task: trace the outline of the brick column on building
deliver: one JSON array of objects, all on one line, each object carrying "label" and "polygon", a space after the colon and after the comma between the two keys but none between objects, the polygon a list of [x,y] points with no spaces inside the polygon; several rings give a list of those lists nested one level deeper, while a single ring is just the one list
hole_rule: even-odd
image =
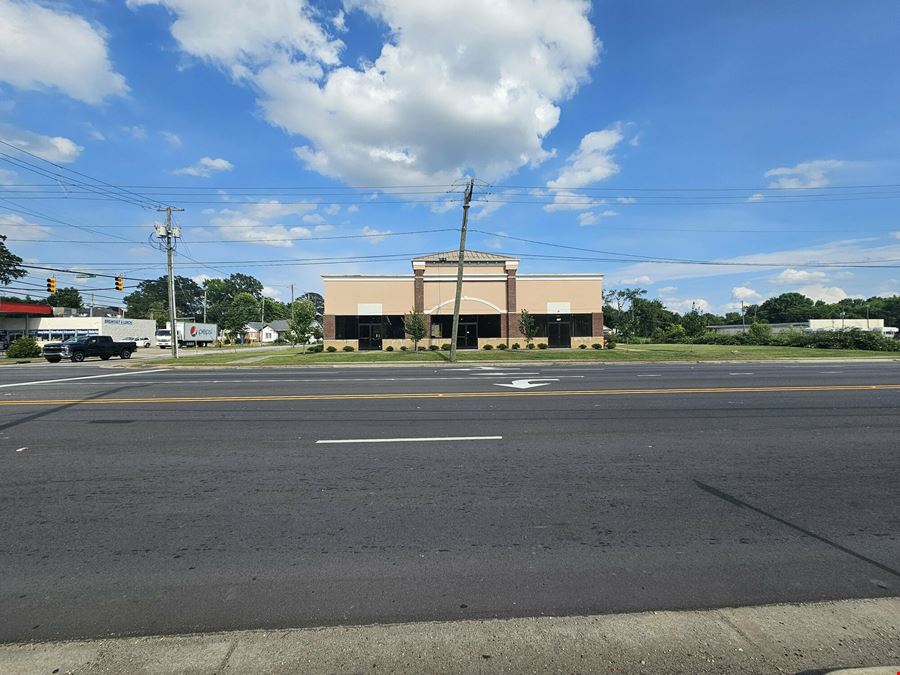
[{"label": "brick column on building", "polygon": [[414,307],[415,311],[422,313],[424,312],[424,275],[425,271],[424,266],[420,267],[414,267]]},{"label": "brick column on building", "polygon": [[604,324],[603,321],[603,316],[602,312],[595,312],[591,314],[591,336],[594,338],[599,338],[600,344],[605,346],[605,341],[603,329]]},{"label": "brick column on building", "polygon": [[522,337],[518,327],[520,315],[518,310],[517,293],[517,277],[518,261],[506,261],[506,268],[507,277],[506,318],[500,322],[506,330],[501,330],[502,337],[509,339]]},{"label": "brick column on building", "polygon": [[334,340],[335,338],[336,326],[335,315],[324,314],[323,319],[323,335],[325,340]]}]

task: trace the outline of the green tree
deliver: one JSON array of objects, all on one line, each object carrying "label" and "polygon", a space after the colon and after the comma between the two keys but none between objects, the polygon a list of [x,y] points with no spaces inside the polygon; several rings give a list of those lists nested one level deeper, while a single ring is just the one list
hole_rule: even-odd
[{"label": "green tree", "polygon": [[243,330],[247,324],[253,321],[258,321],[260,309],[259,301],[250,293],[238,293],[233,299],[230,306],[223,316],[222,321],[223,330],[234,339],[243,334]]},{"label": "green tree", "polygon": [[292,311],[288,305],[272,298],[267,297],[263,297],[260,302],[264,305],[263,315],[266,322],[289,319]]},{"label": "green tree", "polygon": [[[237,294],[244,292],[249,293],[259,301],[262,297],[262,283],[254,277],[239,273],[231,274],[227,279],[216,278],[208,279],[203,282],[207,298],[207,321],[222,324],[224,316]],[[267,311],[266,318],[270,318]]]},{"label": "green tree", "polygon": [[315,333],[316,317],[316,308],[314,304],[307,300],[298,300],[293,303],[289,322],[292,344],[301,343],[306,344]]},{"label": "green tree", "polygon": [[317,315],[317,319],[321,321],[321,320],[324,315],[324,298],[321,294],[314,292],[305,292],[300,296],[299,300],[307,300],[313,303],[316,309]]},{"label": "green tree", "polygon": [[52,306],[57,307],[62,307],[80,309],[83,307],[83,300],[78,290],[72,286],[58,289],[56,293],[50,294],[47,298],[47,303]]},{"label": "green tree", "polygon": [[[770,323],[797,322],[805,321],[811,318],[817,318],[821,312],[821,307],[817,308],[813,300],[802,294],[794,292],[788,292],[767,300],[759,306],[759,319],[764,320]],[[753,321],[757,320],[755,315]]]},{"label": "green tree", "polygon": [[519,330],[526,340],[526,344],[530,344],[537,335],[537,325],[533,316],[528,311],[523,309],[520,314],[518,325]]},{"label": "green tree", "polygon": [[682,318],[681,323],[685,330],[686,334],[690,337],[696,337],[703,334],[706,329],[706,324],[703,317],[694,306],[691,311],[685,314]]},{"label": "green tree", "polygon": [[768,344],[772,341],[773,333],[771,325],[764,323],[755,322],[751,324],[748,330],[748,334],[751,340],[757,344],[762,345]]},{"label": "green tree", "polygon": [[6,351],[7,358],[31,358],[42,356],[42,351],[35,338],[31,337],[22,337],[12,341]]},{"label": "green tree", "polygon": [[9,285],[13,280],[21,278],[27,275],[26,270],[21,267],[22,259],[9,251],[5,244],[6,236],[0,233],[0,284],[5,285]]},{"label": "green tree", "polygon": [[414,351],[418,351],[418,342],[424,338],[427,332],[425,319],[423,314],[415,310],[412,310],[405,315],[403,321],[405,333],[413,340],[414,346]]},{"label": "green tree", "polygon": [[[166,275],[157,279],[142,281],[135,290],[124,298],[126,306],[126,318],[148,318],[157,320],[157,326],[164,326],[168,318],[168,284]],[[201,287],[192,279],[180,276],[175,276],[175,294],[176,318],[197,318],[202,317],[203,307],[203,295]],[[159,313],[159,308],[163,308],[163,314]]]}]

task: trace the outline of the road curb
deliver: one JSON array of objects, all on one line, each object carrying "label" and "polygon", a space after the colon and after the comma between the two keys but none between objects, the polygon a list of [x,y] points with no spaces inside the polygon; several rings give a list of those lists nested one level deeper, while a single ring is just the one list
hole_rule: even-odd
[{"label": "road curb", "polygon": [[261,673],[344,672],[454,673],[599,672],[640,673],[841,673],[857,667],[856,675],[894,675],[900,662],[900,598],[873,599],[692,611],[590,616],[455,621],[274,630],[0,645],[0,671],[11,674],[45,672],[104,674],[126,672]]}]

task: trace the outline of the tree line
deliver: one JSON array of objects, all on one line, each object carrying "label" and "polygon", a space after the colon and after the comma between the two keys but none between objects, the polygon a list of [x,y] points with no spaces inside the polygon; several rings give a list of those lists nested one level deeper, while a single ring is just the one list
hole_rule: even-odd
[{"label": "tree line", "polygon": [[860,298],[847,298],[834,303],[816,301],[800,293],[788,292],[768,299],[761,303],[746,305],[743,315],[739,312],[731,312],[721,315],[694,309],[683,314],[669,310],[659,299],[646,299],[647,290],[639,288],[626,288],[604,292],[604,322],[607,327],[616,329],[622,340],[634,337],[662,340],[674,332],[693,337],[702,336],[710,325],[745,323],[748,327],[755,323],[769,324],[778,323],[801,322],[811,319],[860,319],[871,318],[884,319],[885,326],[900,326],[900,296]]}]

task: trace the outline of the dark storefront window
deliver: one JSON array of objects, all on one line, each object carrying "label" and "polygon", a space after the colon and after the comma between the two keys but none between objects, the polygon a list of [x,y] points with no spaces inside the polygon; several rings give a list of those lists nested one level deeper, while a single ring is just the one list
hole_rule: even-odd
[{"label": "dark storefront window", "polygon": [[[367,315],[363,316],[335,316],[335,339],[342,340],[352,340],[363,339],[369,340],[394,339],[403,339],[405,335],[403,324],[403,316],[399,315]],[[369,342],[373,346],[376,342]]]},{"label": "dark storefront window", "polygon": [[549,336],[549,326],[553,324],[568,323],[571,337],[590,337],[592,327],[591,314],[536,314],[533,315],[537,329],[537,337],[546,338]]},{"label": "dark storefront window", "polygon": [[[500,329],[500,315],[460,315],[460,324],[474,325],[477,329],[477,337],[484,338],[497,338],[501,336]],[[431,316],[432,326],[431,336],[435,338],[449,339],[452,334],[452,316],[440,315],[441,316]]]}]

